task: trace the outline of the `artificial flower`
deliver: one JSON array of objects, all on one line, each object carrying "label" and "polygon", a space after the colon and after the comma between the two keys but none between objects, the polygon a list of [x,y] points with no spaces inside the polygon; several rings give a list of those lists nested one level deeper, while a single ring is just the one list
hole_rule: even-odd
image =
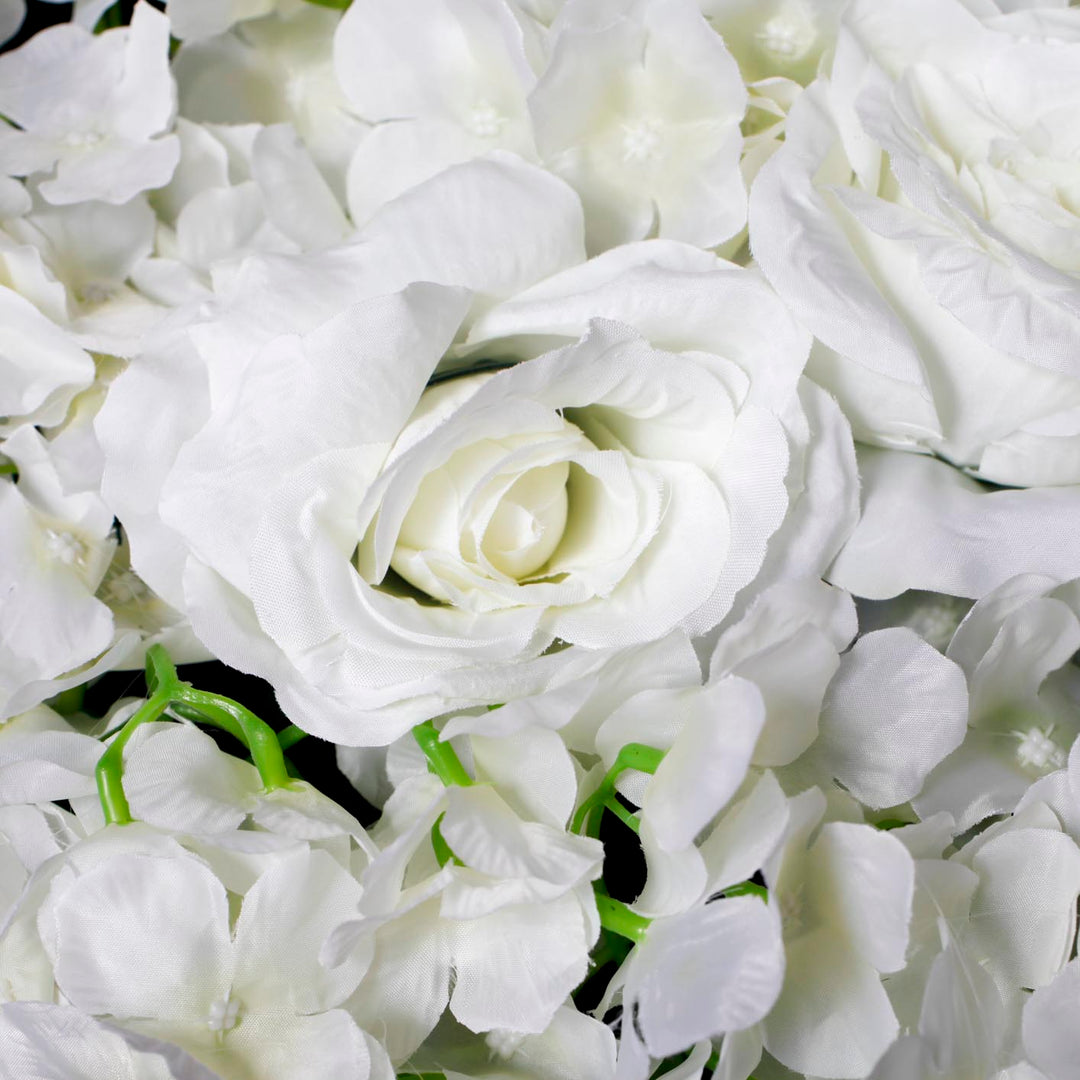
[{"label": "artificial flower", "polygon": [[1070,344],[1077,334],[1074,255],[1075,207],[1069,170],[1075,97],[1080,93],[1075,42],[1051,32],[1041,39],[999,18],[996,7],[977,15],[958,0],[918,3],[856,0],[846,10],[829,73],[800,96],[787,120],[784,144],[758,175],[751,200],[752,247],[758,263],[820,342],[807,371],[838,396],[859,438],[886,446],[933,452],[983,478],[1011,485],[1070,484],[1079,479],[1076,420],[1080,389]]}]

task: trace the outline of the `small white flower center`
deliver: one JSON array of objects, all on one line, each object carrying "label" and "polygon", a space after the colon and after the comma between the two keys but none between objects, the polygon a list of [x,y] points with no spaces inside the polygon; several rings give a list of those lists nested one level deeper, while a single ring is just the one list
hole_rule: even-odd
[{"label": "small white flower center", "polygon": [[77,131],[70,132],[63,137],[62,143],[69,148],[89,148],[103,141],[104,137],[102,133],[95,131]]},{"label": "small white flower center", "polygon": [[215,1033],[224,1033],[235,1027],[238,1021],[240,1008],[240,1001],[228,994],[225,998],[214,1001],[211,1006],[206,1021],[208,1028]]},{"label": "small white flower center", "polygon": [[80,299],[85,303],[94,305],[104,303],[114,295],[114,288],[106,283],[96,282],[89,282],[84,284],[79,292]]},{"label": "small white flower center", "polygon": [[656,121],[646,119],[622,125],[622,157],[625,162],[641,163],[655,159],[659,156],[661,137],[659,125]]},{"label": "small white flower center", "polygon": [[142,601],[148,597],[148,589],[144,582],[131,570],[124,569],[116,571],[110,570],[98,591],[98,595],[106,604],[118,606]]},{"label": "small white flower center", "polygon": [[85,564],[86,554],[86,545],[74,535],[67,531],[60,531],[49,528],[44,530],[43,540],[46,551],[51,558],[68,566]]},{"label": "small white flower center", "polygon": [[1032,728],[1026,732],[1018,731],[1013,732],[1019,741],[1016,751],[1017,759],[1022,767],[1031,772],[1041,775],[1065,767],[1067,758],[1064,750],[1050,737],[1053,731],[1052,727],[1044,731],[1038,728]]},{"label": "small white flower center", "polygon": [[475,104],[469,112],[465,122],[466,128],[474,135],[484,138],[491,138],[499,136],[508,119],[490,103],[482,101]]},{"label": "small white flower center", "polygon": [[942,597],[922,604],[914,610],[908,621],[908,626],[936,648],[943,650],[949,643],[965,613],[966,605],[961,601],[955,599]]},{"label": "small white flower center", "polygon": [[485,1036],[485,1042],[493,1056],[506,1060],[510,1059],[517,1050],[525,1038],[523,1034],[504,1029],[495,1029],[488,1032]]},{"label": "small white flower center", "polygon": [[790,3],[782,6],[778,12],[764,23],[755,35],[758,46],[766,54],[778,60],[792,62],[802,59],[810,52],[817,40],[818,34],[811,14],[802,3]]}]

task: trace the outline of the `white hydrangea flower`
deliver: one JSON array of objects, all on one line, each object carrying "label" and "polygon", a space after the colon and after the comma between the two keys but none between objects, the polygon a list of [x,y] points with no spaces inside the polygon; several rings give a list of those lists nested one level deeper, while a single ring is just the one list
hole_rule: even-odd
[{"label": "white hydrangea flower", "polygon": [[529,99],[539,153],[546,166],[568,181],[580,194],[586,210],[587,245],[592,253],[654,234],[711,248],[738,233],[745,221],[745,197],[739,165],[742,137],[739,127],[748,97],[737,67],[721,38],[709,28],[693,0],[615,0],[603,4],[587,0],[568,0],[556,22],[550,61]]},{"label": "white hydrangea flower", "polygon": [[169,20],[145,1],[136,6],[130,25],[95,36],[78,25],[64,24],[42,31],[17,50],[0,58],[0,110],[14,125],[0,130],[0,170],[7,175],[26,176],[57,171],[38,186],[43,197],[53,204],[64,204],[96,199],[119,204],[146,190],[166,184],[179,158],[179,144],[168,132],[175,109],[175,90],[168,66]]},{"label": "white hydrangea flower", "polygon": [[969,722],[968,690],[963,671],[954,660],[946,658],[907,627],[897,627],[864,634],[840,660],[839,669],[829,685],[822,707],[819,739],[795,769],[815,772],[823,785],[834,779],[867,808],[879,810],[905,803],[918,796],[932,770],[964,742]]},{"label": "white hydrangea flower", "polygon": [[291,11],[301,8],[302,0],[168,0],[166,8],[173,35],[185,43],[222,34],[237,23],[265,16],[280,9]]},{"label": "white hydrangea flower", "polygon": [[198,35],[185,41],[171,65],[177,83],[180,115],[197,124],[289,124],[300,137],[340,205],[346,205],[346,175],[350,159],[369,124],[353,115],[333,69],[333,34],[343,14],[303,0],[280,0],[262,5],[268,9],[262,17],[238,20],[228,30],[206,38],[200,33],[253,9],[261,0],[185,0],[183,5],[194,18]]},{"label": "white hydrangea flower", "polygon": [[[648,783],[635,819],[648,871],[644,889],[628,909],[633,916],[652,915],[636,936],[637,944],[606,990],[605,1003],[618,994],[622,1007],[618,1078],[634,1080],[650,1076],[655,1060],[692,1048],[685,1076],[697,1076],[709,1055],[710,1039],[747,1031],[763,1019],[776,1002],[785,976],[779,909],[756,896],[724,896],[724,891],[742,883],[764,865],[782,837],[787,802],[769,773],[748,785],[748,792],[721,816],[698,847],[696,841],[742,785],[764,713],[760,694],[746,681],[730,677],[696,695],[643,692],[618,711],[600,732],[598,747],[617,735],[666,749],[665,755]],[[679,731],[670,745],[669,721]],[[642,778],[626,773],[631,788]]]},{"label": "white hydrangea flower", "polygon": [[112,513],[104,504],[95,484],[62,465],[78,444],[58,449],[30,426],[22,426],[0,445],[19,471],[17,484],[6,478],[0,480],[0,515],[6,523],[0,534],[5,557],[0,560],[0,585],[7,599],[0,612],[0,718],[11,717],[63,691],[84,684],[107,670],[141,668],[147,647],[155,643],[165,643],[182,663],[207,659],[207,651],[192,635],[186,619],[159,599],[130,568],[126,545],[117,543]]},{"label": "white hydrangea flower", "polygon": [[816,578],[779,581],[756,598],[742,618],[721,632],[709,662],[710,681],[730,673],[752,681],[760,689],[766,708],[765,724],[754,748],[752,763],[760,767],[779,767],[791,764],[811,746],[818,735],[822,704],[828,687],[841,664],[840,654],[849,646],[857,631],[856,611],[851,597]]},{"label": "white hydrangea flower", "polygon": [[356,818],[304,781],[295,780],[285,787],[266,792],[255,766],[221,751],[210,736],[191,724],[160,723],[142,726],[125,749],[123,787],[134,817],[156,827],[185,833],[210,835],[238,830],[248,818],[254,826],[282,836],[314,841],[337,837],[354,839],[360,851],[370,859],[377,852]]},{"label": "white hydrangea flower", "polygon": [[136,353],[141,336],[168,312],[131,286],[129,279],[135,266],[152,251],[155,215],[146,196],[140,194],[120,205],[92,200],[54,206],[41,196],[39,184],[31,182],[23,190],[27,205],[1,224],[0,251],[5,281],[57,325],[65,329],[74,343],[100,356],[129,357]]},{"label": "white hydrangea flower", "polygon": [[0,591],[6,598],[0,610],[0,718],[20,713],[68,687],[82,683],[129,651],[138,639],[135,633],[116,635],[108,607],[94,596],[113,555],[112,517],[96,494],[64,495],[50,461],[47,445],[34,428],[22,427],[2,444],[5,453],[19,468],[19,484],[0,479]]},{"label": "white hydrangea flower", "polygon": [[765,719],[765,707],[758,689],[745,679],[729,676],[702,686],[692,685],[676,689],[646,689],[618,706],[597,732],[596,747],[606,768],[612,766],[621,747],[635,742],[665,753],[653,776],[630,769],[617,780],[617,790],[642,808],[636,817],[648,874],[644,888],[631,907],[637,914],[650,917],[671,915],[684,911],[710,894],[706,859],[694,841],[741,788]]},{"label": "white hydrangea flower", "polygon": [[914,888],[914,863],[906,848],[896,839],[867,825],[834,820],[819,826],[826,802],[819,789],[810,789],[790,801],[791,812],[786,839],[765,868],[764,878],[782,917],[786,971],[780,998],[761,1026],[765,1049],[787,1067],[813,1075],[846,1078],[865,1078],[899,1032],[899,1025],[880,976],[904,968]]},{"label": "white hydrangea flower", "polygon": [[[0,950],[0,967],[18,946],[20,929],[36,916],[44,952],[62,999],[89,1016],[104,1018],[134,1033],[177,1045],[224,1077],[252,1072],[272,1077],[302,1071],[305,1076],[332,1078],[343,1073],[386,1080],[394,1075],[380,1046],[340,1008],[363,974],[367,961],[359,952],[330,972],[315,959],[325,937],[354,911],[361,887],[329,854],[296,844],[277,853],[242,887],[230,879],[228,888],[207,863],[163,836],[138,826],[113,826],[70,850],[35,891],[23,893],[21,917],[8,925]],[[228,894],[242,891],[231,906]]]},{"label": "white hydrangea flower", "polygon": [[558,1008],[549,1026],[541,1034],[525,1035],[509,1032],[491,1031],[482,1040],[446,1016],[409,1062],[410,1069],[442,1072],[450,1080],[558,1080],[571,1075],[587,1076],[592,1080],[615,1080],[616,1042],[610,1027],[570,1006]]},{"label": "white hydrangea flower", "polygon": [[743,77],[749,83],[778,76],[806,85],[817,75],[819,63],[834,47],[844,0],[698,0],[702,12],[721,36],[739,64]]},{"label": "white hydrangea flower", "polygon": [[[759,173],[751,198],[751,240],[756,260],[819,341],[808,372],[838,396],[859,437],[880,445],[933,452],[987,479],[1014,485],[1075,483],[1080,477],[1080,383],[1073,359],[1079,326],[1076,299],[1075,213],[1070,178],[1080,41],[1050,31],[1041,39],[1024,23],[1014,27],[991,3],[970,10],[959,0],[857,0],[846,9],[830,75],[800,95],[787,122],[784,145]],[[1077,25],[1077,11],[1059,12],[1063,24]]]},{"label": "white hydrangea flower", "polygon": [[954,636],[946,654],[964,669],[970,691],[969,727],[962,744],[934,770],[914,804],[923,817],[941,810],[953,814],[961,832],[989,815],[1011,811],[1036,779],[1065,767],[1069,750],[1080,731],[1080,669],[1069,662],[1080,646],[1080,585],[1035,575],[1014,578],[975,603]]},{"label": "white hydrangea flower", "polygon": [[[886,987],[903,1026],[910,1032],[897,1040],[872,1072],[872,1080],[900,1080],[915,1075],[941,1080],[959,1076],[993,1076],[1008,1080],[1037,1080],[1037,1074],[1017,1058],[1024,1052],[1019,1045],[1020,1014],[1031,1005],[1025,989],[1069,982],[1061,965],[1068,954],[1077,896],[1077,850],[1044,805],[1031,804],[943,859],[957,829],[950,815],[939,814],[919,824],[898,829],[892,834],[907,846],[915,859],[916,884],[907,967],[887,980]],[[1036,989],[1036,996],[1049,1003],[1055,996]]]},{"label": "white hydrangea flower", "polygon": [[695,1061],[699,1070],[709,1056],[709,1038],[751,1027],[765,1016],[776,1001],[784,978],[784,953],[777,910],[754,896],[722,898],[652,922],[618,974],[623,1003],[618,1080],[643,1080],[651,1074],[649,1062],[703,1043],[706,1051]]},{"label": "white hydrangea flower", "polygon": [[890,1046],[870,1075],[870,1080],[903,1080],[914,1075],[930,1080],[947,1080],[959,1076],[1005,1077],[998,1069],[1008,1062],[1007,1034],[1018,1018],[1018,995],[1014,995],[1014,1007],[1007,1011],[993,978],[957,945],[950,941],[934,960],[930,970],[916,1032],[902,1035]]},{"label": "white hydrangea flower", "polygon": [[1023,1042],[1028,1060],[1041,1071],[1046,1080],[1066,1080],[1075,1073],[1080,1050],[1075,1016],[1080,1003],[1080,960],[1074,959],[1063,967],[1051,982],[1035,991],[1025,1005],[1023,1013]]},{"label": "white hydrangea flower", "polygon": [[857,605],[861,629],[866,632],[897,626],[907,627],[940,652],[944,653],[961,621],[970,609],[971,602],[963,598],[920,590],[908,590],[894,598],[881,601],[865,601]]},{"label": "white hydrangea flower", "polygon": [[12,289],[0,286],[0,309],[3,313],[1,330],[4,351],[3,378],[0,382],[0,430],[9,430],[23,423],[51,425],[63,420],[74,397],[94,381],[94,364],[92,358],[72,340],[71,336],[45,316],[28,300]]},{"label": "white hydrangea flower", "polygon": [[351,5],[334,34],[334,62],[338,79],[355,113],[374,125],[359,143],[348,169],[348,204],[353,221],[363,225],[382,204],[450,165],[478,157],[494,149],[510,150],[532,161],[536,156],[526,98],[536,79],[527,54],[527,42],[515,8],[506,0],[415,0],[406,6],[385,0]]},{"label": "white hydrangea flower", "polygon": [[963,941],[1006,994],[1022,988],[1036,988],[1049,983],[1070,957],[1076,922],[1077,899],[1080,892],[1080,847],[1061,830],[1060,822],[1045,804],[1035,803],[984,830],[952,858],[977,873],[979,881],[971,900],[970,921],[963,931]]},{"label": "white hydrangea flower", "polygon": [[0,724],[0,805],[9,806],[50,803],[54,801],[75,800],[95,793],[94,770],[104,747],[99,740],[79,730],[47,706],[39,705]]},{"label": "white hydrangea flower", "polygon": [[214,291],[226,291],[242,260],[254,251],[295,253],[339,242],[350,228],[337,201],[303,145],[289,125],[198,125],[179,117],[175,128],[182,147],[180,162],[169,184],[154,196],[159,215],[153,254],[135,267],[132,278],[139,289],[165,304],[174,305],[207,297]]},{"label": "white hydrangea flower", "polygon": [[[373,838],[382,850],[361,877],[360,920],[345,923],[331,938],[323,958],[332,965],[374,948],[372,967],[347,1006],[363,1026],[378,1027],[393,1061],[407,1061],[447,1010],[470,1031],[539,1034],[547,1028],[559,1006],[587,973],[587,954],[599,931],[590,881],[599,874],[603,850],[597,841],[567,834],[563,828],[519,818],[491,785],[444,788],[434,776],[418,775],[402,782],[387,804]],[[454,858],[440,868],[431,839],[435,825]]]},{"label": "white hydrangea flower", "polygon": [[[17,907],[31,877],[48,859],[60,854],[83,837],[83,832],[73,815],[41,799],[44,805],[32,805],[27,802],[0,806],[0,926],[4,925]],[[12,993],[9,979],[0,993],[0,1000],[8,1000]],[[63,785],[53,785],[54,791],[64,791]]]}]

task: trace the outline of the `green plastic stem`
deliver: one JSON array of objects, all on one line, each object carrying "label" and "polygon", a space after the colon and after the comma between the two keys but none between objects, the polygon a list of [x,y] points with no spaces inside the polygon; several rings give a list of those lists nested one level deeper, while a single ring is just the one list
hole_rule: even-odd
[{"label": "green plastic stem", "polygon": [[127,722],[101,756],[95,768],[95,777],[101,805],[107,824],[127,824],[133,820],[122,784],[122,757],[124,748],[134,732],[141,725],[158,719],[169,705],[168,693],[157,692],[145,702]]},{"label": "green plastic stem", "polygon": [[293,724],[290,724],[277,733],[277,738],[282,750],[286,751],[301,740],[307,737],[308,733]]},{"label": "green plastic stem", "polygon": [[632,912],[626,905],[598,890],[594,890],[601,925],[604,929],[636,943],[643,939],[649,927],[651,920]]},{"label": "green plastic stem", "polygon": [[752,881],[745,881],[724,890],[723,895],[727,898],[748,895],[756,896],[767,902],[768,898],[768,892],[767,888]]},{"label": "green plastic stem", "polygon": [[631,742],[621,748],[613,764],[604,777],[599,786],[579,807],[571,823],[571,831],[579,835],[583,833],[595,839],[599,833],[600,814],[593,814],[615,797],[615,785],[620,775],[629,768],[654,774],[665,756],[665,752],[643,744]]},{"label": "green plastic stem", "polygon": [[266,791],[287,787],[290,781],[281,746],[273,729],[244,706],[224,696],[197,690],[185,684],[178,684],[174,691],[174,699],[179,703],[190,705],[226,726],[230,719],[242,731],[242,739],[247,745]]},{"label": "green plastic stem", "polygon": [[226,697],[197,690],[179,680],[174,665],[163,646],[155,645],[146,651],[146,678],[150,694],[148,699],[122,728],[101,756],[95,770],[95,778],[106,823],[126,824],[134,820],[122,786],[123,750],[137,727],[157,719],[169,708],[190,719],[211,723],[224,729],[248,747],[265,789],[269,791],[288,786],[290,778],[282,750],[276,734],[269,726],[240,704]]},{"label": "green plastic stem", "polygon": [[639,833],[640,829],[640,819],[621,804],[617,797],[613,797],[605,801],[604,808],[610,811],[635,833]]},{"label": "green plastic stem", "polygon": [[440,825],[445,813],[440,815],[433,825],[431,831],[431,840],[438,864],[440,869],[450,862],[460,866],[465,864],[454,853],[442,835]]},{"label": "green plastic stem", "polygon": [[439,733],[430,721],[413,727],[413,735],[424,754],[433,773],[447,786],[469,786],[474,783],[450,744],[440,741]]},{"label": "green plastic stem", "polygon": [[231,735],[246,746],[243,730],[237,722],[227,713],[217,710],[211,711],[198,708],[190,704],[180,701],[172,701],[170,708],[175,714],[193,722],[213,726],[225,731]]}]

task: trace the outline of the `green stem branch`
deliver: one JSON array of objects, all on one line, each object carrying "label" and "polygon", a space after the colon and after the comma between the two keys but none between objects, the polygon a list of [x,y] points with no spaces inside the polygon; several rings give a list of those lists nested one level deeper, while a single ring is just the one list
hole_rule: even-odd
[{"label": "green stem branch", "polygon": [[600,815],[594,812],[603,807],[615,797],[617,780],[625,770],[632,769],[654,774],[666,753],[654,747],[632,742],[622,747],[615,760],[598,787],[579,807],[571,823],[571,831],[579,835],[583,833],[594,838],[598,836]]},{"label": "green stem branch", "polygon": [[265,789],[269,791],[287,786],[290,780],[282,749],[276,734],[269,726],[240,704],[226,697],[197,690],[179,679],[174,665],[163,646],[155,645],[146,651],[146,677],[151,696],[121,729],[102,755],[95,769],[95,776],[104,815],[107,823],[124,824],[132,821],[130,808],[122,787],[123,751],[137,727],[159,718],[169,708],[188,719],[211,723],[227,731],[248,747]]},{"label": "green stem branch", "polygon": [[439,731],[428,721],[413,728],[413,735],[424,754],[433,773],[447,786],[469,786],[474,783],[450,744],[440,740]]}]

